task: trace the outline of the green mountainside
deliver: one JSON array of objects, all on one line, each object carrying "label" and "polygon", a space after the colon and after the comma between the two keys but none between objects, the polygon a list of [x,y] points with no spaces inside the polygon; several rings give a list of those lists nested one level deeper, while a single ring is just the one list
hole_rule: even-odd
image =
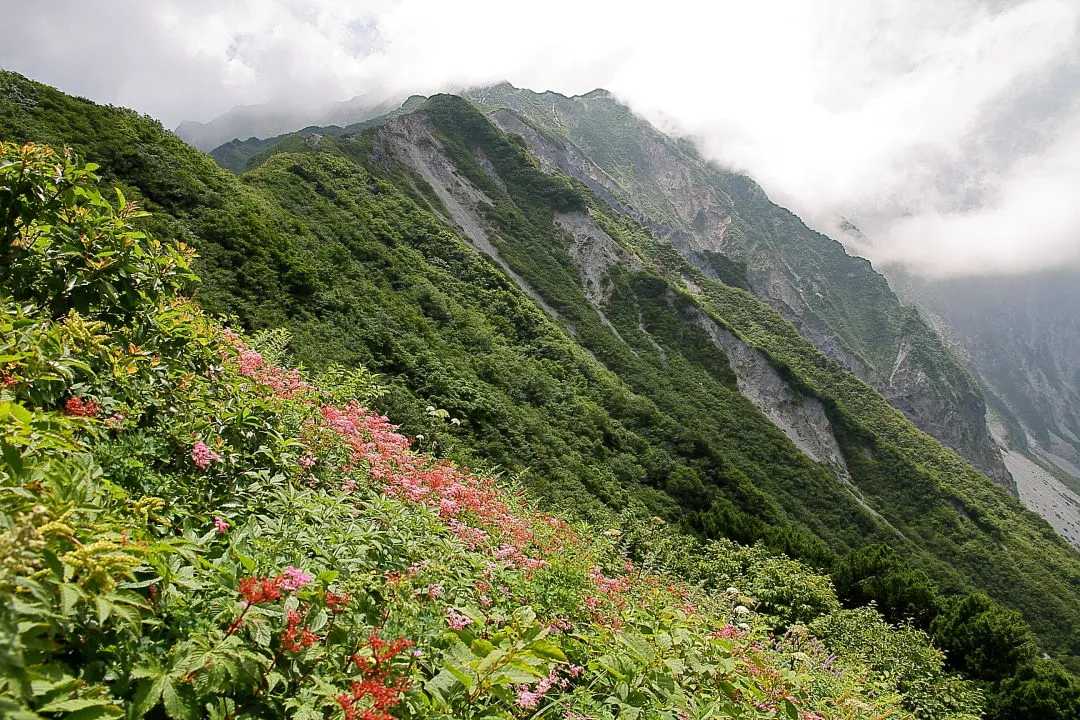
[{"label": "green mountainside", "polygon": [[[1045,650],[1071,664],[1080,653],[1080,558],[1044,523],[982,474],[916,428],[877,393],[805,340],[787,319],[752,294],[712,276],[571,176],[546,171],[519,136],[505,134],[460,97],[435,96],[418,108],[350,132],[288,136],[237,178],[150,120],[130,111],[95,105],[5,72],[0,77],[0,139],[66,145],[100,165],[103,178],[154,213],[140,222],[148,232],[198,249],[199,304],[249,331],[286,328],[295,360],[338,379],[358,367],[380,374],[384,391],[371,401],[426,450],[522,483],[542,505],[579,521],[621,525],[628,539],[652,517],[698,541],[727,538],[781,550],[832,574],[842,601],[859,604],[874,599],[889,618],[912,618],[949,652],[950,666],[992,686],[991,696],[1011,692],[1009,683],[1044,682],[1046,670],[1029,670],[1012,648],[1034,652],[1024,633],[996,632],[1017,622],[1008,611],[967,592],[977,589],[1023,614]],[[711,572],[702,549],[668,568],[694,583]],[[1001,653],[971,639],[968,621],[1003,639]],[[897,555],[879,555],[874,544],[892,544]],[[929,575],[949,600],[904,562]]]},{"label": "green mountainside", "polygon": [[670,139],[603,90],[569,98],[553,92],[537,94],[505,83],[469,93],[504,130],[525,136],[531,152],[542,161],[586,182],[593,191],[648,227],[655,236],[669,242],[708,277],[749,290],[776,309],[823,352],[870,384],[920,427],[1008,487],[1010,481],[986,428],[985,404],[976,384],[914,309],[901,304],[884,279],[865,259],[848,255],[841,244],[806,227],[796,216],[774,204],[751,179],[704,161],[690,142]]},{"label": "green mountainside", "polygon": [[[382,391],[363,368],[312,375],[280,365],[289,341],[281,331],[245,337],[211,319],[181,292],[197,288],[191,248],[153,238],[135,226],[146,215],[120,191],[113,203],[98,187],[97,167],[43,146],[0,143],[0,357],[0,714],[13,720],[129,718],[465,719],[546,717],[872,719],[973,720],[1000,703],[944,667],[944,657],[917,628],[886,623],[872,608],[842,609],[828,579],[787,559],[725,541],[697,542],[669,531],[659,519],[599,529],[539,512],[520,490],[414,450],[386,419],[363,406]],[[1064,719],[1077,706],[1073,695],[1008,693],[1012,708]],[[1031,692],[1069,677],[1027,653]]]}]

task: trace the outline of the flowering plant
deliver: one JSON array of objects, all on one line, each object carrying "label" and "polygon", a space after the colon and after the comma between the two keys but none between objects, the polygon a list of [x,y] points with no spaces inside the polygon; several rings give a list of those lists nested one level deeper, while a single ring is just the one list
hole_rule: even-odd
[{"label": "flowering plant", "polygon": [[[141,213],[119,193],[116,207],[94,189],[92,168],[44,148],[0,146],[0,255],[7,283],[0,298],[0,635],[0,714],[14,718],[347,718],[706,718],[863,719],[906,716],[904,691],[834,631],[837,646],[773,639],[753,597],[686,583],[658,553],[644,566],[629,559],[624,530],[586,528],[540,512],[520,490],[419,452],[384,416],[366,407],[365,385],[325,386],[277,363],[273,352],[210,319],[179,291],[192,282],[190,251],[151,240],[132,225]],[[951,693],[932,717],[959,718],[978,700],[964,685],[942,679],[940,657],[930,652],[905,677]],[[837,610],[834,602],[788,604],[792,616],[814,606],[827,616]],[[737,550],[716,545],[716,565]],[[659,534],[645,545],[666,547]]]}]

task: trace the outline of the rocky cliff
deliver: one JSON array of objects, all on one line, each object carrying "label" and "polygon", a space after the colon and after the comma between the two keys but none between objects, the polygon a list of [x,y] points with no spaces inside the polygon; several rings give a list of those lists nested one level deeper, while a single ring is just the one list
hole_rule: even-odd
[{"label": "rocky cliff", "polygon": [[964,456],[977,467],[1015,492],[998,450],[986,428],[986,407],[978,386],[914,309],[902,305],[887,283],[865,259],[848,255],[841,244],[806,227],[795,215],[770,202],[763,190],[747,177],[722,170],[699,156],[690,144],[667,137],[603,90],[571,98],[554,93],[537,94],[502,84],[470,95],[502,129],[523,137],[532,153],[543,163],[578,178],[615,207],[647,226],[709,277],[747,289],[774,307],[819,349],[877,389],[918,426]]}]

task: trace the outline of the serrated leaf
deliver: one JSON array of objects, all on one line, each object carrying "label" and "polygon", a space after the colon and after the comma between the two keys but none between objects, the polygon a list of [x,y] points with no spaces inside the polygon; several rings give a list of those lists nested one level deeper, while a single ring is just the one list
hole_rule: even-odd
[{"label": "serrated leaf", "polygon": [[536,612],[529,606],[521,606],[514,610],[513,615],[515,622],[523,626],[528,627],[532,625],[536,619]]},{"label": "serrated leaf", "polygon": [[132,706],[132,713],[134,717],[143,717],[156,706],[162,694],[163,689],[167,683],[167,677],[158,675],[152,679],[145,679],[138,684]]},{"label": "serrated leaf", "polygon": [[64,583],[60,585],[61,605],[62,612],[66,615],[72,614],[75,606],[83,596],[83,591],[77,585],[70,583]]},{"label": "serrated leaf", "polygon": [[520,684],[527,684],[535,682],[539,677],[543,677],[547,674],[538,672],[526,664],[517,664],[515,663],[504,667],[492,674],[490,681],[497,685]]},{"label": "serrated leaf", "polygon": [[160,666],[155,663],[154,665],[141,664],[134,667],[130,674],[130,678],[138,680],[149,678],[156,678],[162,674],[162,670]]},{"label": "serrated leaf", "polygon": [[638,659],[646,663],[651,662],[655,656],[653,649],[643,637],[634,633],[626,633],[616,636],[619,642],[630,650]]},{"label": "serrated leaf", "polygon": [[438,674],[425,682],[425,689],[427,693],[442,702],[443,705],[449,705],[454,694],[457,689],[463,687],[457,677],[446,668]]},{"label": "serrated leaf", "polygon": [[285,678],[281,673],[275,672],[271,672],[266,676],[267,694],[272,693],[277,685],[285,683]]},{"label": "serrated leaf", "polygon": [[468,672],[449,663],[444,669],[444,671],[448,671],[459,683],[463,685],[466,691],[470,690],[474,682],[473,676]]},{"label": "serrated leaf", "polygon": [[309,627],[313,632],[317,632],[323,629],[328,624],[328,614],[324,608],[320,608],[314,615],[309,622]]},{"label": "serrated leaf", "polygon": [[198,716],[198,709],[190,686],[184,685],[178,687],[167,679],[162,689],[161,698],[167,714],[174,720],[196,720]]},{"label": "serrated leaf", "polygon": [[112,604],[104,597],[98,596],[94,598],[98,623],[100,625],[104,625],[112,611]]}]

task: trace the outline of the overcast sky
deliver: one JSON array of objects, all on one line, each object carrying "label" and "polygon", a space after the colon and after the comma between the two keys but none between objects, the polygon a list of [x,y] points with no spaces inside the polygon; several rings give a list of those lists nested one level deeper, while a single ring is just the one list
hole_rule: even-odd
[{"label": "overcast sky", "polygon": [[0,0],[7,31],[0,46],[0,66],[94,100],[133,107],[173,127],[182,119],[209,120],[234,106],[286,99],[305,104],[342,100],[378,88],[409,94],[507,80],[518,86],[575,94],[604,86],[664,129],[693,136],[708,156],[751,174],[771,195],[821,230],[833,232],[838,215],[852,219],[872,242],[840,238],[880,266],[894,261],[927,275],[1018,272],[1080,262],[1080,0],[773,0],[640,2],[433,0],[112,0],[108,2]]}]

